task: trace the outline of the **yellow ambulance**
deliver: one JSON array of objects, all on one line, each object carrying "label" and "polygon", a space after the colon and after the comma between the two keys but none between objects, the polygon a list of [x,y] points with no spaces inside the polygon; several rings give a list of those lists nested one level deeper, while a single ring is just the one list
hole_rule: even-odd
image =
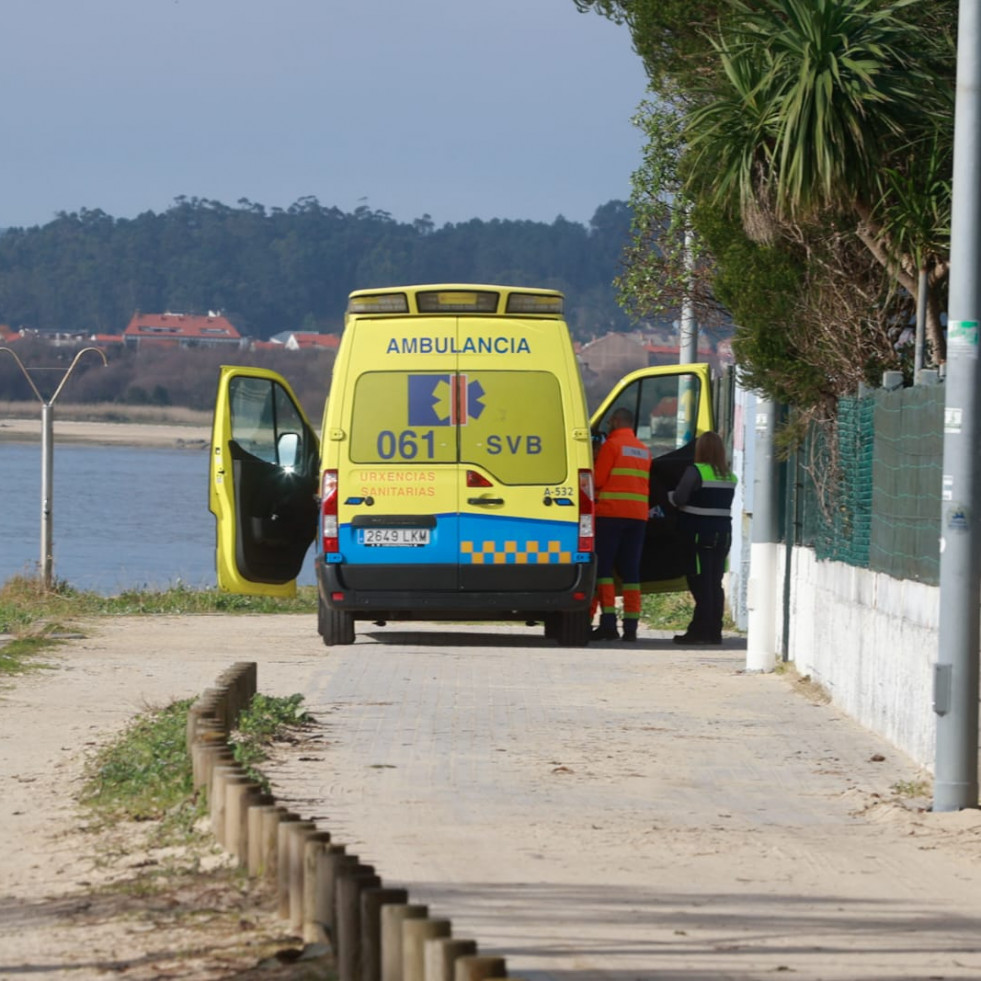
[{"label": "yellow ambulance", "polygon": [[[545,635],[568,647],[588,642],[590,602],[595,585],[593,445],[613,409],[625,404],[634,410],[638,432],[664,461],[688,462],[694,436],[712,425],[707,365],[644,369],[624,378],[600,407],[590,427],[581,377],[563,314],[563,294],[547,289],[451,284],[360,290],[351,294],[318,439],[285,379],[261,368],[221,368],[212,436],[209,501],[217,526],[216,562],[219,589],[240,593],[290,596],[312,540],[319,597],[318,629],[327,646],[354,642],[356,621],[505,620],[544,624]],[[653,588],[678,576],[672,561],[664,568],[646,567]]]}]

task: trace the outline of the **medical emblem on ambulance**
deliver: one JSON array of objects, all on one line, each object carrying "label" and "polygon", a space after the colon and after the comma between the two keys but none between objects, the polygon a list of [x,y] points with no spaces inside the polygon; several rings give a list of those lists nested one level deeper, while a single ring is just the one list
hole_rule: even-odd
[{"label": "medical emblem on ambulance", "polygon": [[483,402],[484,390],[478,379],[470,382],[465,374],[427,374],[408,376],[408,422],[409,426],[426,427],[465,425],[469,418],[479,418],[485,407]]}]

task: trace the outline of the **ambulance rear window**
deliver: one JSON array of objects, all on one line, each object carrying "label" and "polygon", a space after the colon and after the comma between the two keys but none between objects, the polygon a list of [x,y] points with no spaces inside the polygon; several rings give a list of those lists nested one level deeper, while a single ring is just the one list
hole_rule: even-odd
[{"label": "ambulance rear window", "polygon": [[426,464],[459,462],[481,466],[504,484],[559,484],[567,478],[567,464],[562,397],[558,379],[547,371],[477,371],[461,373],[437,372],[367,372],[356,383],[351,424],[351,458],[354,463]]}]

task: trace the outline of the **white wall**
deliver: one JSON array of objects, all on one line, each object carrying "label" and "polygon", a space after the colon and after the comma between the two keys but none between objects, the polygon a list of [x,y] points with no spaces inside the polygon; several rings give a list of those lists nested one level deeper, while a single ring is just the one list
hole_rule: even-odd
[{"label": "white wall", "polygon": [[[787,658],[798,670],[823,686],[835,704],[865,727],[877,732],[924,767],[934,768],[936,718],[932,708],[933,667],[938,654],[939,589],[836,562],[817,560],[812,549],[800,546],[793,548],[787,638]],[[740,480],[733,508],[734,539],[726,591],[733,617],[741,629],[747,629],[748,613],[747,586],[750,580],[750,533],[753,505],[755,421],[756,400],[752,394],[736,388],[738,428],[734,432],[733,466]],[[766,627],[773,627],[773,664],[783,657],[786,545],[774,545],[775,577],[771,596],[754,598],[755,608],[766,610]]]},{"label": "white wall", "polygon": [[[817,560],[811,548],[795,547],[792,560],[788,653],[798,672],[823,685],[836,705],[866,727],[880,734],[923,766],[932,769],[934,761],[936,719],[932,709],[933,666],[937,655],[940,589],[835,562]],[[777,614],[782,621],[782,605],[777,606]],[[783,637],[782,623],[776,637]]]}]

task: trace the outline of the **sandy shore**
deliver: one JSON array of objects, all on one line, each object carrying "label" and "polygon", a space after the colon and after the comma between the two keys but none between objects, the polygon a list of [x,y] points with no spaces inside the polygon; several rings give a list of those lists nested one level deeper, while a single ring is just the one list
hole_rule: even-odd
[{"label": "sandy shore", "polygon": [[[151,447],[206,449],[210,442],[210,430],[207,426],[146,423],[124,423],[66,420],[59,420],[56,415],[53,425],[54,443],[66,443],[100,445],[125,445]],[[0,418],[0,442],[41,442],[41,419],[37,418]]]}]

